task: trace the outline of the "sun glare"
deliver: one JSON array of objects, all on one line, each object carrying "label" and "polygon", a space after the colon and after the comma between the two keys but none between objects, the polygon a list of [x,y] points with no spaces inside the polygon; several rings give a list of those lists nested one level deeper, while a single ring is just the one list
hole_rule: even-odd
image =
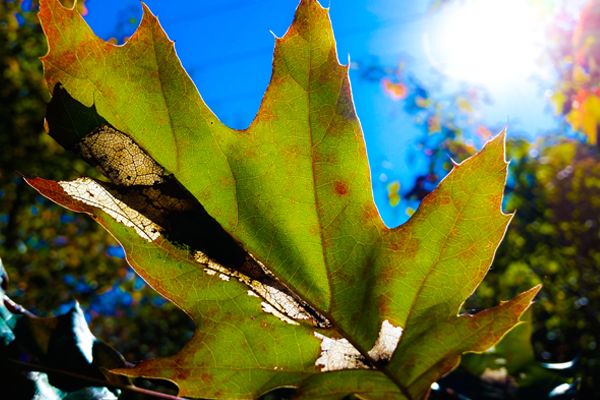
[{"label": "sun glare", "polygon": [[425,49],[432,65],[441,72],[455,79],[491,87],[496,87],[521,79],[525,79],[534,73],[543,37],[541,19],[528,0],[464,0],[448,5],[436,15],[424,37]]}]

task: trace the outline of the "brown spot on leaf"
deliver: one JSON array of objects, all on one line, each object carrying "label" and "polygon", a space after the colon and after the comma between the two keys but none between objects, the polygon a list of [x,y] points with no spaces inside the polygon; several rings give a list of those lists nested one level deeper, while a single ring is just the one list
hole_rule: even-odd
[{"label": "brown spot on leaf", "polygon": [[309,231],[310,235],[315,236],[319,235],[320,233],[320,229],[321,229],[319,225],[317,224],[316,224],[309,227]]},{"label": "brown spot on leaf", "polygon": [[212,375],[211,375],[207,373],[202,373],[200,377],[200,379],[204,384],[208,384],[212,383]]},{"label": "brown spot on leaf", "polygon": [[336,164],[338,161],[336,154],[330,153],[326,153],[318,151],[314,151],[312,155],[315,164]]},{"label": "brown spot on leaf", "polygon": [[284,157],[289,160],[295,160],[301,158],[305,156],[305,152],[303,148],[299,146],[288,146],[284,148],[283,149],[283,157]]},{"label": "brown spot on leaf", "polygon": [[390,312],[389,307],[390,303],[389,299],[387,295],[379,295],[377,299],[378,310],[379,310],[381,315],[389,315]]},{"label": "brown spot on leaf", "polygon": [[366,222],[370,222],[376,219],[380,217],[376,208],[373,204],[368,204],[363,208],[363,212],[362,216],[364,221]]},{"label": "brown spot on leaf", "polygon": [[388,245],[388,249],[394,252],[401,252],[405,257],[409,258],[413,258],[417,253],[420,246],[420,242],[419,239],[409,237],[403,240],[399,240],[399,236],[394,235],[394,236],[389,237],[387,244]]},{"label": "brown spot on leaf", "polygon": [[502,202],[503,195],[501,191],[490,196],[490,203],[491,203],[493,207],[495,207],[499,206]]},{"label": "brown spot on leaf", "polygon": [[439,195],[439,204],[442,205],[447,205],[451,203],[451,199],[450,196],[445,195],[441,195],[440,197]]},{"label": "brown spot on leaf", "polygon": [[395,252],[403,250],[402,249],[401,242],[398,240],[393,240],[389,243],[388,248],[391,250]]},{"label": "brown spot on leaf", "polygon": [[460,236],[460,230],[455,226],[453,226],[449,231],[446,236],[448,237],[446,238],[454,238]]},{"label": "brown spot on leaf", "polygon": [[344,196],[348,193],[349,189],[347,184],[341,181],[336,181],[334,185],[335,187],[335,192],[340,196]]},{"label": "brown spot on leaf", "polygon": [[347,76],[344,76],[340,93],[342,94],[338,97],[337,110],[337,114],[341,116],[347,120],[355,120],[356,116],[352,99],[350,84]]},{"label": "brown spot on leaf", "polygon": [[[357,147],[357,151],[358,157],[362,160],[368,160],[367,152],[363,142],[361,141],[363,140],[362,137],[359,137],[359,142]],[[356,133],[354,134],[357,136],[358,136]]]},{"label": "brown spot on leaf", "polygon": [[472,260],[478,254],[477,251],[477,246],[474,242],[464,250],[461,255],[461,258],[466,261],[467,260]]},{"label": "brown spot on leaf", "polygon": [[72,64],[74,64],[77,60],[77,55],[75,52],[71,51],[66,51],[61,54],[60,67],[66,70],[68,70]]},{"label": "brown spot on leaf", "polygon": [[177,368],[175,374],[173,378],[178,381],[182,381],[188,378],[189,376],[189,372],[187,369],[183,369]]},{"label": "brown spot on leaf", "polygon": [[424,209],[430,206],[436,203],[434,203],[438,197],[438,195],[437,191],[434,191],[423,198],[419,207],[420,209]]},{"label": "brown spot on leaf", "polygon": [[395,265],[391,266],[388,265],[380,270],[379,275],[381,282],[388,282],[396,281],[402,278],[406,275],[406,271],[400,268]]},{"label": "brown spot on leaf", "polygon": [[258,155],[257,148],[253,146],[249,146],[244,149],[244,156],[249,159],[251,159],[257,157],[258,157]]}]

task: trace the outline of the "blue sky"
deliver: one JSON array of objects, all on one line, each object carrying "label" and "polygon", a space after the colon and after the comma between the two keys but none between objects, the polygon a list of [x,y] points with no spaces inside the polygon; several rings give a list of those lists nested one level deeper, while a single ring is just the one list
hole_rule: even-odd
[{"label": "blue sky", "polygon": [[[175,41],[178,54],[205,101],[224,122],[235,128],[245,128],[255,115],[270,77],[272,52],[274,42],[273,35],[282,36],[293,19],[298,0],[273,0],[171,1],[149,0],[145,3],[157,16],[170,38]],[[407,61],[411,72],[426,80],[433,67],[423,45],[424,35],[433,35],[432,26],[438,26],[426,9],[431,1],[385,0],[330,0],[329,6],[340,59],[345,63],[349,57],[358,63],[376,59],[386,65],[396,65],[400,59]],[[425,160],[409,162],[406,157],[414,148],[414,141],[421,132],[401,110],[399,104],[385,96],[380,85],[359,79],[359,72],[352,71],[351,78],[356,106],[364,130],[374,182],[383,167],[404,184],[408,182],[425,167]],[[489,87],[494,102],[483,110],[484,117],[491,126],[509,125],[510,133],[532,135],[552,129],[554,122],[548,111],[542,88],[528,76],[517,76],[509,83]],[[117,34],[124,36],[132,32],[141,16],[141,3],[137,0],[87,0],[89,12],[85,18],[99,36],[109,38]],[[397,225],[407,218],[387,204],[385,186],[374,184],[374,194],[380,213],[388,225]],[[505,21],[499,21],[499,25],[489,29],[509,29]]]}]

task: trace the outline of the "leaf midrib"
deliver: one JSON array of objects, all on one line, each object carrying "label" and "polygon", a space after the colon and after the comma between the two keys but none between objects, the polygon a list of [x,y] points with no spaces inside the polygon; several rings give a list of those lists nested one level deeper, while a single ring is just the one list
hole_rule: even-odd
[{"label": "leaf midrib", "polygon": [[[308,89],[307,100],[308,120],[308,124],[311,152],[311,168],[313,185],[312,186],[315,205],[315,214],[318,222],[320,239],[321,254],[328,282],[329,292],[329,307],[333,302],[333,297],[334,293],[333,289],[331,276],[329,272],[326,250],[323,241],[325,236],[323,230],[322,219],[319,214],[319,197],[317,187],[317,182],[314,159],[314,151],[315,147],[313,137],[312,113],[310,113],[310,105],[312,81],[312,49],[309,47]],[[335,330],[355,348],[356,348],[367,361],[375,370],[384,373],[399,389],[408,400],[413,400],[407,387],[405,387],[385,368],[376,367],[377,363],[369,356],[368,352],[356,343],[354,339],[341,328],[339,323],[331,316],[330,309],[324,312],[316,307],[314,308],[322,313],[330,322],[333,330]],[[309,31],[309,46],[312,41],[312,30]],[[314,307],[311,301],[307,303]]]}]

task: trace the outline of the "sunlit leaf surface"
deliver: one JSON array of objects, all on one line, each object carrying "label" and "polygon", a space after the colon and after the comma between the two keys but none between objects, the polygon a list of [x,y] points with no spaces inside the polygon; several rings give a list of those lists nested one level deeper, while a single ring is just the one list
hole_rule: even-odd
[{"label": "sunlit leaf surface", "polygon": [[80,15],[52,0],[43,1],[40,15],[50,51],[43,59],[47,82],[55,92],[47,114],[51,136],[100,169],[110,182],[81,178],[65,183],[36,178],[27,180],[42,194],[72,210],[91,214],[125,246],[128,261],[152,287],[187,312],[198,325],[195,335],[185,348],[170,358],[147,361],[121,373],[131,376],[160,377],[175,381],[183,396],[210,398],[254,398],[280,386],[296,387],[301,398],[341,398],[354,392],[365,398],[423,398],[434,381],[457,365],[463,352],[487,350],[517,323],[539,287],[475,315],[457,315],[462,304],[482,281],[511,217],[500,211],[506,172],[503,133],[490,141],[480,153],[457,166],[435,191],[426,197],[410,221],[395,230],[384,226],[373,203],[368,164],[360,125],[354,110],[347,67],[339,65],[328,14],[315,0],[302,0],[287,34],[276,40],[272,77],[256,119],[242,132],[223,125],[202,100],[176,56],[173,45],[147,7],[139,29],[123,47],[97,39]]}]

